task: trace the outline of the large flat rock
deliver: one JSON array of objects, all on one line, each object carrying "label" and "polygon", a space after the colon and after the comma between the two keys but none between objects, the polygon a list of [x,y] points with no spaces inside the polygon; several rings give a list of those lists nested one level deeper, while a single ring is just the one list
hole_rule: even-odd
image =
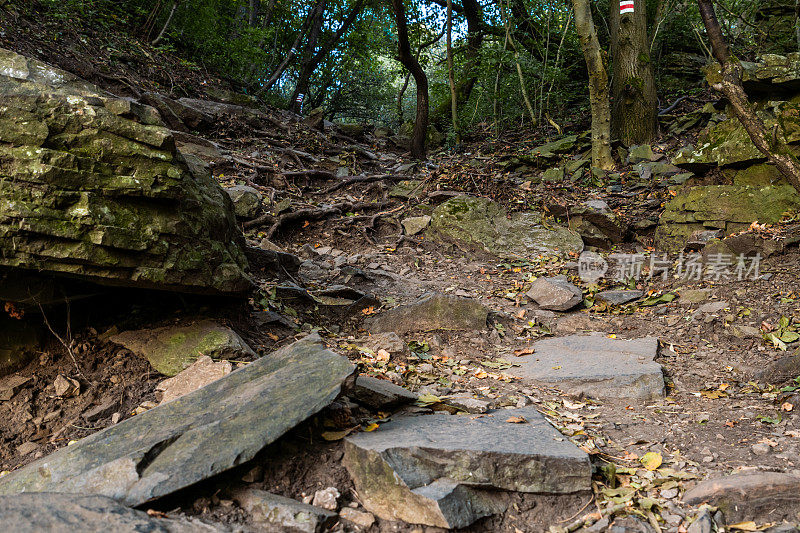
[{"label": "large flat rock", "polygon": [[[465,527],[481,517],[503,511],[507,505],[502,491],[556,494],[572,493],[591,489],[591,468],[588,456],[565,438],[532,407],[498,411],[486,416],[474,417],[435,414],[427,416],[395,418],[373,432],[357,434],[346,439],[344,462],[367,509],[382,518],[447,528]],[[524,418],[528,423],[514,424],[506,421],[511,416]]]},{"label": "large flat rock", "polygon": [[628,340],[614,339],[595,334],[550,338],[536,342],[534,354],[519,359],[520,366],[512,368],[509,372],[524,379],[543,385],[551,386],[572,394],[580,394],[603,399],[636,399],[646,401],[664,397],[664,382],[661,366],[654,361],[658,353],[658,341],[655,337]]},{"label": "large flat rock", "polygon": [[24,492],[64,492],[106,495],[128,505],[137,505],[188,486],[249,460],[259,451],[305,419],[323,409],[339,394],[342,384],[354,371],[354,366],[345,358],[323,348],[317,336],[310,336],[262,358],[202,388],[103,430],[0,478],[0,495]]},{"label": "large flat rock", "polygon": [[152,517],[142,511],[128,508],[109,498],[95,495],[60,494],[56,493],[34,493],[0,497],[0,522],[6,531],[17,533],[73,533],[78,531],[86,533],[104,532],[129,533],[137,532],[158,533],[217,533],[237,531],[220,524],[212,525],[195,518],[164,519]]},{"label": "large flat rock", "polygon": [[487,325],[488,309],[475,299],[460,297],[438,293],[428,293],[413,303],[396,307],[364,321],[364,326],[372,333],[380,333],[393,332],[400,334],[419,331],[444,330],[485,330]]}]

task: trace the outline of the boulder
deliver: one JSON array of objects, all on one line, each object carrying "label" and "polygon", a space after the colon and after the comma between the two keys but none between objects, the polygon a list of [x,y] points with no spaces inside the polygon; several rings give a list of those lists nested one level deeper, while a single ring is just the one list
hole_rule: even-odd
[{"label": "boulder", "polygon": [[606,202],[602,200],[589,200],[579,205],[568,207],[556,204],[548,205],[548,210],[556,217],[568,223],[570,229],[578,234],[586,245],[604,248],[609,248],[614,244],[623,242],[628,230],[621,219],[611,210]]},{"label": "boulder", "polygon": [[596,293],[595,298],[597,301],[601,301],[611,305],[622,305],[638,299],[643,296],[643,291],[637,290],[619,289],[621,290],[607,290]]},{"label": "boulder", "polygon": [[488,309],[474,299],[436,293],[430,293],[411,304],[399,306],[379,314],[366,320],[364,324],[365,329],[375,333],[392,332],[400,334],[411,332],[439,330],[485,330],[487,326]]},{"label": "boulder", "polygon": [[629,164],[635,164],[643,162],[648,162],[655,161],[664,156],[660,155],[656,155],[653,151],[651,146],[647,144],[642,145],[634,145],[629,147],[628,152],[627,160]]},{"label": "boulder", "polygon": [[115,98],[65,72],[5,50],[0,50],[0,93],[4,105],[0,111],[0,237],[0,267],[58,274],[106,284],[208,293],[232,293],[247,290],[252,284],[244,272],[248,264],[242,251],[243,238],[236,225],[232,203],[199,160],[176,151],[174,138],[168,129],[151,123],[146,113],[136,111],[127,100]]},{"label": "boulder", "polygon": [[230,197],[234,205],[234,209],[236,216],[245,219],[250,219],[255,217],[261,208],[262,195],[258,190],[253,187],[242,185],[236,185],[225,189],[225,191]]},{"label": "boulder", "polygon": [[504,209],[490,199],[467,196],[460,196],[449,199],[434,210],[432,217],[431,229],[439,238],[452,239],[474,245],[490,253],[506,259],[527,259],[543,254],[559,254],[580,253],[583,249],[583,243],[579,235],[562,226],[544,224],[540,214],[533,212],[517,212],[508,217]]},{"label": "boulder", "polygon": [[754,520],[760,522],[780,522],[783,518],[795,523],[800,516],[800,476],[796,474],[773,472],[746,472],[703,481],[684,493],[682,502],[694,506],[707,503],[720,509],[724,515],[727,523],[732,524],[748,520]]},{"label": "boulder", "polygon": [[10,495],[22,492],[58,492],[105,495],[127,505],[136,506],[187,487],[247,461],[286,432],[330,404],[340,393],[343,385],[356,369],[347,359],[323,348],[319,336],[312,335],[259,359],[204,387],[95,433],[0,478],[0,495]]},{"label": "boulder", "polygon": [[583,300],[582,291],[567,280],[566,276],[561,275],[548,278],[537,278],[527,292],[526,295],[537,303],[542,309],[554,311],[567,311],[580,304]]},{"label": "boulder", "polygon": [[78,531],[89,533],[116,532],[187,533],[218,533],[244,531],[240,528],[234,529],[222,524],[211,524],[196,518],[159,518],[142,511],[129,508],[107,497],[95,495],[44,493],[26,493],[0,497],[0,517],[5,528],[16,533],[72,533]]},{"label": "boulder", "polygon": [[663,397],[665,388],[661,366],[653,360],[658,356],[658,338],[645,338],[626,340],[609,338],[600,334],[588,335],[576,335],[544,339],[533,344],[534,354],[519,360],[519,365],[509,369],[509,373],[536,384],[554,387],[575,395],[582,395],[609,400],[620,399],[652,401]]},{"label": "boulder", "polygon": [[[504,490],[555,495],[587,491],[591,485],[591,467],[588,456],[554,429],[534,407],[493,412],[493,416],[471,417],[436,414],[416,417],[396,417],[373,432],[357,434],[346,438],[343,462],[352,477],[364,507],[381,518],[452,529],[466,527],[481,517],[504,511],[508,503]],[[508,423],[509,418],[523,423]]]},{"label": "boulder", "polygon": [[199,357],[206,356],[216,359],[230,359],[237,360],[255,358],[256,354],[233,330],[208,319],[202,319],[192,322],[186,322],[175,325],[156,328],[126,331],[110,337],[110,341],[123,346],[139,356],[147,359],[156,371],[168,376],[174,376],[192,365]]},{"label": "boulder", "polygon": [[762,224],[772,224],[779,221],[787,211],[800,209],[800,195],[789,185],[760,187],[727,185],[708,185],[682,189],[666,205],[655,234],[656,249],[669,252],[678,252],[683,248],[696,231],[711,229],[720,229],[726,235],[746,229],[754,222]]}]

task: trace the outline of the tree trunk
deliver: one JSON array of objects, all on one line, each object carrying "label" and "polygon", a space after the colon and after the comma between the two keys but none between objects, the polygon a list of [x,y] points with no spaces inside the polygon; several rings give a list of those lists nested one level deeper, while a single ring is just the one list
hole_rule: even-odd
[{"label": "tree trunk", "polygon": [[[480,63],[480,48],[483,41],[483,14],[481,4],[476,0],[463,0],[463,13],[467,21],[467,33],[466,62],[461,79],[456,87],[456,101],[458,107],[463,106],[467,101],[477,80],[476,72]],[[433,122],[438,126],[443,125],[447,116],[450,112],[451,106],[451,100],[449,96],[433,113]]]},{"label": "tree trunk", "polygon": [[[310,77],[339,41],[348,31],[350,27],[364,8],[366,3],[365,0],[357,0],[350,12],[341,24],[338,30],[328,38],[316,53],[303,63],[300,75],[292,97],[295,106],[297,97],[301,92],[306,95],[308,94],[308,85]],[[324,18],[321,12],[320,17],[320,27]]]},{"label": "tree trunk", "polygon": [[259,88],[262,93],[267,92],[277,81],[285,71],[291,61],[297,55],[297,48],[302,40],[309,26],[313,21],[319,7],[323,4],[325,0],[319,0],[317,4],[310,10],[291,47],[284,59],[266,83]]},{"label": "tree trunk", "polygon": [[[613,67],[613,76],[612,91],[613,97],[612,120],[612,134],[626,145],[647,143],[651,141],[656,131],[657,100],[647,33],[645,0],[611,0],[611,43]],[[623,6],[632,6],[633,12],[620,13]]]},{"label": "tree trunk", "polygon": [[532,126],[536,127],[538,123],[533,107],[531,103],[525,82],[522,69],[519,60],[519,51],[510,31],[510,21],[509,21],[505,11],[505,7],[501,2],[501,19],[503,19],[506,27],[506,36],[505,41],[512,46],[514,54],[514,59],[522,96],[530,117]]},{"label": "tree trunk", "polygon": [[591,12],[590,0],[573,0],[576,30],[579,36],[589,76],[589,90],[592,121],[592,165],[605,170],[613,169],[614,164],[611,152],[611,114],[609,98],[608,78]]},{"label": "tree trunk", "polygon": [[398,59],[414,78],[417,88],[417,103],[416,118],[411,141],[411,157],[422,160],[426,159],[426,141],[428,125],[429,101],[427,76],[417,60],[411,53],[406,18],[404,0],[392,0],[392,4],[396,21],[398,37]]},{"label": "tree trunk", "polygon": [[713,85],[714,89],[723,94],[728,100],[731,107],[755,146],[775,165],[784,177],[800,192],[800,163],[780,136],[768,131],[763,121],[759,119],[749,102],[741,83],[741,64],[731,56],[728,46],[715,14],[711,0],[698,0],[698,5],[715,58],[721,65],[722,81]]},{"label": "tree trunk", "polygon": [[308,82],[314,68],[313,61],[313,57],[317,44],[324,18],[324,14],[326,7],[326,0],[321,0],[316,7],[316,12],[312,21],[308,38],[303,53],[298,75],[298,79],[289,104],[289,109],[299,114],[302,109],[302,99],[299,95],[308,96]]},{"label": "tree trunk", "polygon": [[457,100],[453,68],[452,47],[452,0],[447,0],[447,13],[446,20],[447,30],[446,49],[448,72],[448,81],[450,90],[451,102],[451,113],[452,125],[457,145],[461,143],[458,127],[458,123]]},{"label": "tree trunk", "polygon": [[152,47],[158,45],[163,38],[172,20],[176,10],[179,4],[179,0],[174,0],[169,14],[166,20],[164,25],[158,35],[151,43]]}]

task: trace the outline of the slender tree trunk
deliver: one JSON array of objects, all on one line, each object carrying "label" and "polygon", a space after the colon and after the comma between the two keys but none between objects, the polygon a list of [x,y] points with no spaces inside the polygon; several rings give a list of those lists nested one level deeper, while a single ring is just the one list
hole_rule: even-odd
[{"label": "slender tree trunk", "polygon": [[284,59],[272,75],[260,89],[262,93],[267,92],[277,81],[285,71],[292,59],[296,56],[298,47],[310,25],[314,20],[317,11],[325,0],[319,0],[315,6],[310,10],[291,47]]},{"label": "slender tree trunk", "polygon": [[150,44],[154,46],[158,45],[163,38],[172,20],[176,10],[179,4],[179,0],[174,0],[172,5],[168,16],[166,20],[164,25],[158,35]]},{"label": "slender tree trunk", "polygon": [[[657,102],[655,85],[647,35],[646,0],[611,0],[611,43],[613,67],[613,76],[612,91],[613,97],[612,120],[612,133],[626,145],[648,143],[654,136],[656,128]],[[633,5],[633,12],[620,13],[622,7]]]},{"label": "slender tree trunk", "polygon": [[248,19],[248,26],[252,28],[256,25],[256,21],[260,10],[261,4],[261,0],[249,0]]},{"label": "slender tree trunk", "polygon": [[422,160],[426,159],[426,143],[428,124],[429,103],[428,86],[428,78],[416,58],[412,55],[409,41],[404,0],[392,0],[392,4],[396,21],[398,36],[398,59],[414,78],[417,88],[417,103],[416,118],[411,141],[411,157]]},{"label": "slender tree trunk", "polygon": [[289,108],[296,113],[300,113],[302,109],[302,101],[298,102],[299,95],[308,96],[308,83],[314,67],[313,63],[315,51],[324,19],[324,14],[326,7],[326,0],[322,0],[317,4],[315,17],[312,22],[308,38],[303,53],[298,75],[298,79],[289,104]]},{"label": "slender tree trunk", "polygon": [[514,55],[514,60],[517,74],[520,86],[520,91],[523,97],[525,105],[530,117],[532,126],[535,127],[538,123],[534,109],[530,100],[523,73],[519,60],[519,51],[510,31],[510,22],[506,14],[506,6],[501,3],[501,18],[503,19],[506,29],[506,42],[511,45]]},{"label": "slender tree trunk", "polygon": [[727,43],[716,16],[711,0],[698,0],[698,5],[715,58],[721,65],[722,80],[718,83],[714,84],[713,88],[725,96],[738,119],[754,144],[778,169],[785,178],[800,192],[800,162],[777,132],[770,132],[750,104],[741,82],[741,64],[731,56]]},{"label": "slender tree trunk", "polygon": [[[404,81],[398,93],[396,104],[396,109],[398,120],[398,124],[402,125],[404,121],[403,102],[404,94],[409,84],[411,76],[410,71],[404,76]],[[419,61],[423,51],[438,42],[444,35],[446,29],[444,27],[439,33],[439,34],[429,41],[422,43],[418,46],[416,57],[417,61]]]},{"label": "slender tree trunk", "polygon": [[[480,63],[480,48],[483,41],[483,13],[481,5],[477,0],[463,0],[463,13],[467,21],[467,32],[466,63],[456,88],[457,107],[461,107],[468,101],[477,79],[476,72]],[[443,125],[450,112],[451,107],[450,96],[433,111],[433,122],[438,126]]]},{"label": "slender tree trunk", "polygon": [[453,68],[452,45],[452,0],[447,0],[447,22],[446,20],[447,30],[446,49],[448,72],[448,78],[451,100],[451,113],[452,125],[457,145],[461,143],[458,125],[457,100]]},{"label": "slender tree trunk", "polygon": [[589,75],[589,90],[592,121],[592,166],[607,170],[613,168],[614,164],[611,152],[611,114],[609,96],[608,78],[591,12],[590,0],[573,0],[576,30],[579,36]]}]

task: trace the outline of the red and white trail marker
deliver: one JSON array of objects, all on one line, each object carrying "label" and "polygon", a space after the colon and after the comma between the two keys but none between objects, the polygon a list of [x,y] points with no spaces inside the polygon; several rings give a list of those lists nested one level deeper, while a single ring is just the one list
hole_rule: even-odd
[{"label": "red and white trail marker", "polygon": [[620,14],[634,13],[634,0],[620,0]]}]

